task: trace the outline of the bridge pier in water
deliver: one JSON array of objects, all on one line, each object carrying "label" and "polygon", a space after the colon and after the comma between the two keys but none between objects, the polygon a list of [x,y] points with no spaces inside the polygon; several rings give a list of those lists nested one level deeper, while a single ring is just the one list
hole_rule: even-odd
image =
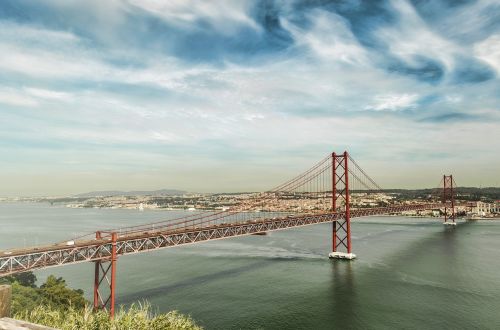
[{"label": "bridge pier in water", "polygon": [[345,152],[339,155],[332,153],[332,212],[337,212],[342,213],[342,217],[332,222],[332,251],[329,255],[329,258],[334,259],[344,259],[351,260],[357,257],[352,253],[351,236],[349,194],[349,185],[348,154],[346,150]]},{"label": "bridge pier in water", "polygon": [[[117,233],[113,232],[111,235],[111,257],[107,259],[102,259],[94,261],[95,265],[94,280],[94,295],[93,304],[94,310],[103,309],[108,310],[111,318],[114,318],[115,306],[115,296],[116,274],[117,248]],[[102,239],[101,232],[96,232],[96,239],[98,240]]]}]

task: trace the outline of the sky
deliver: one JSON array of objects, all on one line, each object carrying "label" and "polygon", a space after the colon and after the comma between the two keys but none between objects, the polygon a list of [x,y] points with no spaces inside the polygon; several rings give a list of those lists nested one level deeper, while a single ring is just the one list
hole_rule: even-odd
[{"label": "sky", "polygon": [[95,190],[178,189],[196,192],[262,191],[271,188],[306,169],[330,153],[346,151],[384,188],[436,187],[443,174],[453,174],[459,186],[500,186],[500,3],[496,0],[331,1],[145,0],[47,0],[43,1],[1,0],[0,9],[0,196],[66,195]]}]

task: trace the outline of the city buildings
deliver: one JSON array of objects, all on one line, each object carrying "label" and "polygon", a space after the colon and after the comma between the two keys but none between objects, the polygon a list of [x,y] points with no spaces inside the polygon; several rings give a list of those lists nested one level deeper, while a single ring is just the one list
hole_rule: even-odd
[{"label": "city buildings", "polygon": [[473,211],[476,214],[480,216],[485,216],[497,214],[500,214],[500,201],[490,202],[492,203],[480,202],[480,201],[476,203],[476,206]]}]

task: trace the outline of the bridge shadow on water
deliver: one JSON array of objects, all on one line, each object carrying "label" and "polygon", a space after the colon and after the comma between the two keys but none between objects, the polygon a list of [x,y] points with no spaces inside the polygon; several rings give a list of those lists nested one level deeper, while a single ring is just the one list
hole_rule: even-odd
[{"label": "bridge shadow on water", "polygon": [[[124,304],[126,305],[137,301],[145,297],[152,298],[159,296],[165,296],[183,288],[196,286],[200,285],[204,285],[210,282],[221,280],[225,278],[230,278],[237,275],[271,266],[277,261],[274,259],[269,259],[265,260],[262,260],[245,265],[233,268],[189,278],[169,284],[149,289],[141,290],[136,293],[119,296],[120,304]],[[168,281],[168,274],[165,279]]]},{"label": "bridge shadow on water", "polygon": [[[457,235],[459,235],[471,225],[471,222],[465,221],[463,222],[457,222],[457,226],[450,226],[441,224],[442,229],[435,232],[431,233],[426,237],[415,241],[411,243],[406,247],[402,249],[398,249],[393,255],[388,257],[384,262],[390,265],[397,265],[408,262],[414,263],[416,258],[429,256],[436,252],[436,249],[441,249],[447,253],[440,255],[445,256],[444,261],[449,262],[453,262],[456,256],[457,240]],[[412,259],[407,257],[412,256]]]},{"label": "bridge shadow on water", "polygon": [[[434,329],[440,328],[436,321],[445,318],[453,319],[452,306],[455,295],[468,296],[476,294],[454,287],[451,283],[455,281],[454,269],[461,267],[460,251],[457,251],[457,236],[462,234],[471,226],[471,222],[460,222],[455,226],[445,226],[441,229],[402,247],[397,245],[396,250],[373,264],[364,262],[362,254],[354,261],[333,260],[331,267],[332,274],[328,306],[331,314],[325,317],[324,324],[331,324],[335,328],[346,329],[385,328],[392,327],[396,328],[407,327],[410,323],[415,328],[418,324]],[[448,307],[435,308],[439,303],[447,303]],[[458,320],[454,325],[463,326],[467,324],[467,319],[461,325]],[[436,295],[441,297],[435,300]]]}]

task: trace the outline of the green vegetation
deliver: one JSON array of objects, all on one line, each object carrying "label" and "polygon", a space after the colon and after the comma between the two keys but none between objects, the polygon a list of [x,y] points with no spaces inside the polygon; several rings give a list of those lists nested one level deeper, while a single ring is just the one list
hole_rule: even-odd
[{"label": "green vegetation", "polygon": [[171,330],[178,329],[189,330],[202,329],[188,317],[182,315],[175,311],[155,316],[151,313],[151,307],[147,304],[141,304],[137,305],[133,305],[126,310],[122,308],[117,312],[114,319],[110,321],[108,313],[102,310],[95,312],[88,306],[83,309],[76,309],[71,307],[64,311],[41,305],[32,310],[27,310],[23,312],[16,314],[15,318],[64,330],[119,330],[123,329],[132,330]]},{"label": "green vegetation", "polygon": [[30,272],[11,276],[0,278],[0,284],[8,283],[12,285],[12,316],[17,319],[23,320],[64,330],[69,329],[117,330],[122,329],[138,330],[155,329],[201,329],[192,319],[173,311],[166,314],[154,315],[148,303],[133,305],[127,309],[121,307],[113,320],[110,320],[107,311],[101,311],[94,312],[80,289],[76,290],[69,288],[64,279],[50,275],[45,282],[38,287],[36,283],[36,276]]},{"label": "green vegetation", "polygon": [[2,283],[10,283],[12,286],[12,312],[14,315],[26,310],[32,310],[38,306],[42,305],[55,309],[64,310],[70,307],[78,309],[83,309],[87,302],[83,296],[83,290],[75,290],[68,288],[64,279],[55,277],[51,275],[47,278],[46,282],[39,287],[36,284],[36,276],[30,272],[11,276],[0,279]]}]

